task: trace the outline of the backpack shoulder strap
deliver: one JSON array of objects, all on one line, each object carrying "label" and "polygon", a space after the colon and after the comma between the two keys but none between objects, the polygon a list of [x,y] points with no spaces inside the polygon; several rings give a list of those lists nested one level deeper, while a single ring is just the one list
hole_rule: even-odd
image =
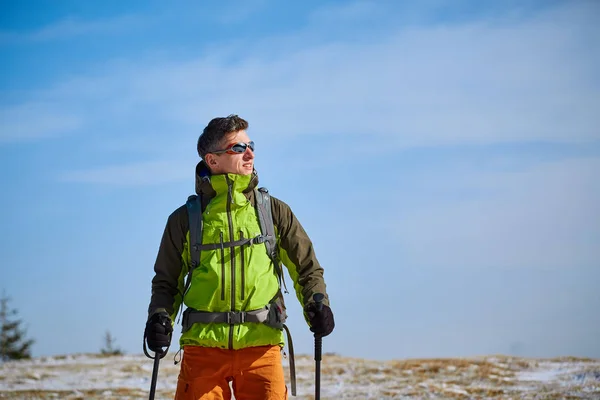
[{"label": "backpack shoulder strap", "polygon": [[263,187],[255,189],[256,206],[262,235],[266,237],[265,244],[268,253],[274,265],[279,278],[280,288],[283,286],[285,293],[288,293],[281,264],[278,253],[277,244],[272,213],[270,196],[267,189]]},{"label": "backpack shoulder strap", "polygon": [[266,188],[258,188],[260,189],[255,189],[256,205],[258,212],[260,226],[262,235],[266,236],[265,244],[270,257],[274,262],[277,257],[276,239],[270,200],[270,196]]},{"label": "backpack shoulder strap", "polygon": [[202,234],[203,226],[201,200],[199,196],[195,195],[192,195],[188,197],[186,205],[188,213],[189,223],[189,236],[190,254],[192,263],[189,267],[186,281],[184,289],[184,294],[185,294],[191,282],[191,277],[193,270],[200,264],[200,247],[202,243]]}]

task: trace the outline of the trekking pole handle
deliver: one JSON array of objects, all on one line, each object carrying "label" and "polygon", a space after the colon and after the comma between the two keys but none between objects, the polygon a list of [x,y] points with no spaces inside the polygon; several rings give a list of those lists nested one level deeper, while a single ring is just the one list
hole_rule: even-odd
[{"label": "trekking pole handle", "polygon": [[315,303],[317,309],[320,313],[322,311],[323,307],[324,294],[320,293],[315,293],[313,296],[313,300]]},{"label": "trekking pole handle", "polygon": [[[315,343],[315,360],[320,362],[322,358],[322,337],[320,334],[314,333]],[[315,304],[318,313],[322,312],[323,306],[324,294],[320,293],[315,293],[313,296],[313,300]]]}]

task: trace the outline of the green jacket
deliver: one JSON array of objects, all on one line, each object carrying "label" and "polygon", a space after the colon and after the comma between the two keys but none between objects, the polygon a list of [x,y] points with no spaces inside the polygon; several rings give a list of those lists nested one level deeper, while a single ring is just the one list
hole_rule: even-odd
[{"label": "green jacket", "polygon": [[[182,303],[196,310],[213,312],[248,311],[262,308],[275,297],[279,288],[277,273],[264,244],[204,251],[200,255],[200,265],[193,271],[191,283],[184,297],[184,279],[191,264],[188,213],[184,204],[169,216],[155,263],[155,275],[152,281],[152,295],[149,308],[149,315],[163,310],[169,313],[174,322]],[[203,244],[224,242],[253,237],[261,232],[255,207],[254,189],[258,183],[257,173],[249,175],[224,174],[211,176],[204,163],[200,162],[196,168],[196,192],[201,199],[203,210]],[[271,196],[271,205],[280,259],[287,268],[300,303],[305,306],[311,302],[314,292],[326,294],[324,303],[329,304],[322,269],[315,255],[311,241],[287,204]],[[237,349],[255,346],[283,344],[283,331],[263,324],[249,322],[236,325],[223,323],[195,324],[181,336],[180,345],[196,345],[229,349]]]}]

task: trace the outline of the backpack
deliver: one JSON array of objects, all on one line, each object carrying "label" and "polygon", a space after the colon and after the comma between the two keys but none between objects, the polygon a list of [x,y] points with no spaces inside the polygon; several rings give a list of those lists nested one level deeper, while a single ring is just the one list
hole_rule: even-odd
[{"label": "backpack", "polygon": [[[261,234],[253,238],[246,238],[226,243],[230,246],[243,246],[264,243],[269,256],[273,263],[278,276],[279,286],[278,293],[264,309],[248,311],[214,312],[200,312],[189,308],[184,311],[182,324],[184,333],[193,323],[200,322],[206,323],[215,322],[225,322],[231,324],[237,324],[245,322],[260,322],[279,329],[286,329],[287,339],[290,356],[290,372],[292,391],[292,395],[296,396],[296,387],[295,364],[291,334],[285,323],[287,317],[283,293],[289,293],[286,286],[281,262],[279,258],[273,219],[270,196],[266,188],[262,187],[254,190],[256,207],[260,226]],[[202,244],[202,235],[203,227],[201,197],[192,194],[188,199],[186,205],[189,217],[190,247],[191,264],[189,268],[184,287],[183,296],[189,290],[193,271],[200,263],[200,250],[215,250],[224,244]]]}]

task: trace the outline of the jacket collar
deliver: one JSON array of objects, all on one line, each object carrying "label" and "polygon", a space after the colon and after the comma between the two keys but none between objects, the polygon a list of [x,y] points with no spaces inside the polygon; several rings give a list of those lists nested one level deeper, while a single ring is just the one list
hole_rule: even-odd
[{"label": "jacket collar", "polygon": [[234,174],[228,174],[212,175],[209,169],[202,159],[196,166],[195,181],[195,186],[196,194],[200,196],[203,199],[214,197],[217,193],[223,190],[222,182],[226,180],[225,175],[232,182],[234,182],[234,190],[246,194],[252,192],[258,184],[258,175],[255,169],[250,176]]}]

